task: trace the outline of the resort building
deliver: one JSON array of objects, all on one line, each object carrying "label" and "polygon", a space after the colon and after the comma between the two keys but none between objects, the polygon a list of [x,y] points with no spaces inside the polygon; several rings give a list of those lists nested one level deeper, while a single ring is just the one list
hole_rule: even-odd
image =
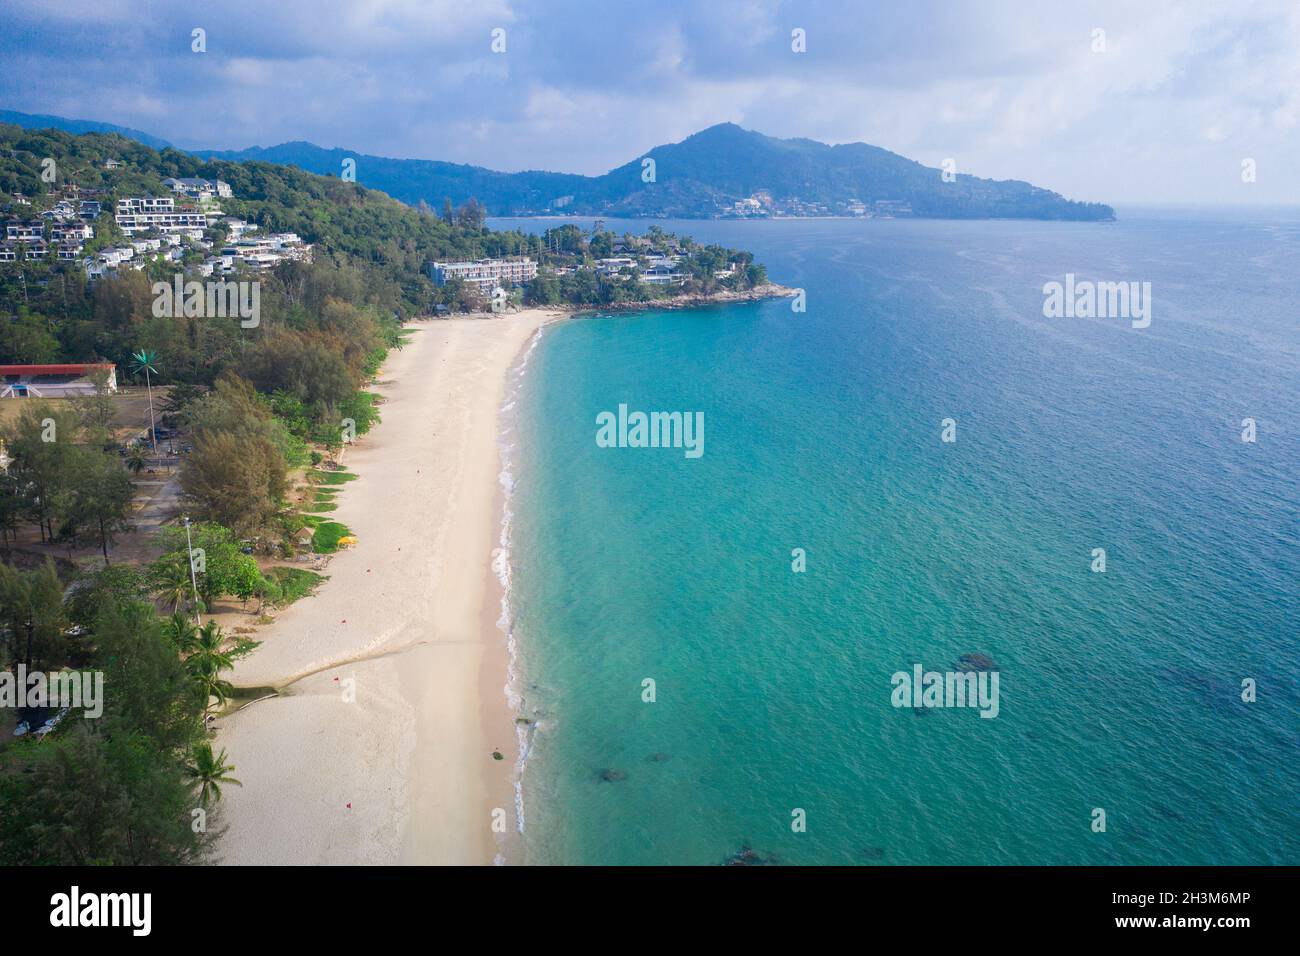
[{"label": "resort building", "polygon": [[107,372],[107,386],[109,392],[117,392],[115,366],[111,363],[69,364],[0,365],[0,398],[19,398],[26,397],[51,398],[95,395],[95,383],[93,377],[96,373]]},{"label": "resort building", "polygon": [[207,216],[195,210],[177,209],[172,197],[132,197],[119,200],[115,218],[119,227],[127,233],[155,230],[162,232],[180,232],[201,231],[208,226]]},{"label": "resort building", "polygon": [[451,278],[456,278],[475,288],[483,295],[490,295],[494,288],[524,284],[537,276],[537,264],[529,257],[451,262],[432,262],[429,267],[429,275],[439,285],[445,285]]},{"label": "resort building", "polygon": [[197,178],[168,178],[162,182],[175,192],[185,194],[200,201],[215,197],[224,198],[231,198],[233,194],[229,184],[220,180],[209,181]]},{"label": "resort building", "polygon": [[311,262],[312,244],[304,243],[296,233],[278,233],[252,238],[242,238],[225,246],[220,252],[221,264],[218,268],[222,271],[231,271],[239,264],[258,270],[270,268],[284,261],[300,261]]},{"label": "resort building", "polygon": [[257,231],[259,227],[255,224],[241,219],[227,219],[225,223],[227,228],[228,238],[232,241],[238,240],[249,233]]},{"label": "resort building", "polygon": [[94,237],[94,228],[87,223],[78,222],[71,224],[62,224],[51,227],[50,240],[55,243],[70,242],[84,242]]},{"label": "resort building", "polygon": [[598,272],[608,274],[616,273],[625,268],[634,268],[637,264],[636,258],[628,257],[610,257],[610,258],[597,259],[596,266]]},{"label": "resort building", "polygon": [[659,264],[648,268],[641,274],[641,281],[646,284],[660,286],[676,286],[684,284],[686,278],[684,274],[675,271],[671,265],[665,264]]},{"label": "resort building", "polygon": [[15,219],[5,224],[5,239],[12,241],[30,243],[44,238],[43,224],[39,219],[28,222],[22,222]]}]

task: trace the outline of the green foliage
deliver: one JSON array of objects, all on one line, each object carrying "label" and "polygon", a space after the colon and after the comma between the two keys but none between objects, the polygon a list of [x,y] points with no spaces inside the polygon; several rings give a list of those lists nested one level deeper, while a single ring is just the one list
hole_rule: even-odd
[{"label": "green foliage", "polygon": [[301,439],[296,439],[247,383],[232,376],[223,376],[212,391],[192,404],[190,414],[194,438],[193,451],[186,457],[181,473],[181,487],[187,499],[194,504],[199,516],[245,533],[266,526],[280,506],[286,490],[286,474],[291,462],[307,461]]},{"label": "green foliage", "polygon": [[210,742],[205,741],[193,747],[189,760],[185,766],[186,775],[199,784],[199,806],[207,808],[211,800],[221,800],[221,784],[234,784],[242,787],[241,782],[230,776],[229,772],[236,768],[226,763],[226,752],[223,748],[219,754],[214,756]]},{"label": "green foliage", "polygon": [[117,455],[104,449],[112,447],[107,430],[114,410],[103,394],[79,399],[72,403],[33,403],[25,406],[3,436],[12,459],[7,476],[13,481],[0,496],[0,522],[8,533],[22,516],[38,524],[43,541],[69,540],[93,542],[100,547],[106,560],[115,535],[126,529],[133,494],[130,481]]},{"label": "green foliage", "polygon": [[71,590],[66,607],[70,621],[85,628],[93,625],[104,607],[108,605],[120,610],[147,599],[149,595],[149,588],[145,573],[142,569],[128,565],[117,564],[107,566],[79,579]]},{"label": "green foliage", "polygon": [[313,469],[307,473],[310,480],[320,485],[339,485],[356,480],[359,476],[343,469],[333,470]]},{"label": "green foliage", "polygon": [[322,575],[309,570],[289,567],[274,567],[268,570],[268,577],[274,580],[279,590],[278,599],[269,602],[281,607],[286,607],[296,601],[313,593],[325,579]]},{"label": "green foliage", "polygon": [[199,805],[199,784],[184,776],[184,758],[202,741],[202,701],[176,650],[149,604],[132,599],[138,582],[120,568],[102,571],[78,593],[79,617],[94,616],[91,669],[104,673],[104,714],[92,722],[71,713],[54,733],[39,741],[27,737],[0,751],[0,862],[5,864],[122,865],[171,865],[202,862],[217,828],[196,832],[190,827],[192,809]]},{"label": "green foliage", "polygon": [[8,664],[26,663],[29,670],[52,670],[60,668],[69,662],[70,646],[64,634],[68,619],[63,604],[63,587],[52,560],[47,557],[45,565],[33,570],[24,570],[0,561],[0,632],[5,638],[5,657]]},{"label": "green foliage", "polygon": [[304,517],[307,525],[315,529],[313,544],[315,552],[322,554],[331,554],[338,550],[340,539],[353,533],[344,525],[335,521],[323,519],[313,515],[309,515]]},{"label": "green foliage", "polygon": [[[259,573],[255,560],[242,552],[240,543],[230,529],[214,523],[191,524],[190,532],[195,552],[202,551],[202,569],[196,564],[194,575],[201,601],[209,607],[222,596],[233,595],[246,599],[254,593],[252,584]],[[149,567],[148,578],[152,590],[175,609],[185,605],[191,591],[190,566],[185,527],[165,527],[160,529],[158,539],[164,553]]]}]

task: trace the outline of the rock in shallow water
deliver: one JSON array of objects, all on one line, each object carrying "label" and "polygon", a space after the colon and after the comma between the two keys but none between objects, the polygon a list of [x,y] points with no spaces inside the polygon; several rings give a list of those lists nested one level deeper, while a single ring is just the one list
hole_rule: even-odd
[{"label": "rock in shallow water", "polygon": [[959,657],[957,663],[957,670],[965,672],[974,671],[978,672],[1000,670],[995,661],[987,655],[976,653],[966,653]]},{"label": "rock in shallow water", "polygon": [[743,844],[740,849],[725,860],[723,866],[752,866],[775,865],[778,859],[774,856],[763,857],[754,850],[747,844]]}]

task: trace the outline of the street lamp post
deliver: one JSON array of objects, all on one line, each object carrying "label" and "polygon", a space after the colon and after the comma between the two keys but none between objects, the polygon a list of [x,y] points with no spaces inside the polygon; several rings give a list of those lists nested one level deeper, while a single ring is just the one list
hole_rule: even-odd
[{"label": "street lamp post", "polygon": [[196,576],[194,566],[193,551],[189,517],[186,515],[183,520],[185,525],[187,537],[187,554],[191,576],[195,606],[196,622],[199,627],[202,627],[201,615],[199,609],[199,598],[197,590]]}]

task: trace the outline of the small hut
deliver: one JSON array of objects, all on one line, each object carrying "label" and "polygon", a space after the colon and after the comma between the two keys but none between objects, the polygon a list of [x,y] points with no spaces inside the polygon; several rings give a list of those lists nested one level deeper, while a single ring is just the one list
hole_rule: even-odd
[{"label": "small hut", "polygon": [[314,537],[315,529],[309,526],[303,526],[294,536],[295,550],[300,555],[310,555],[313,550]]}]

